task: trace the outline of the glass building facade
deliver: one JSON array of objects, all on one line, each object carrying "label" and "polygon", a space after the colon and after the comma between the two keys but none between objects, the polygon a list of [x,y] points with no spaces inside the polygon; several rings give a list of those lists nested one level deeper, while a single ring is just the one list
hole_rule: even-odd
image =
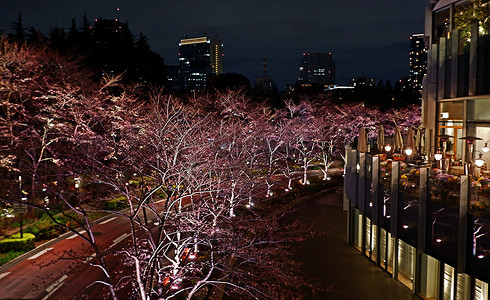
[{"label": "glass building facade", "polygon": [[[425,140],[421,164],[386,159],[386,156],[374,155],[347,148],[344,187],[344,207],[348,212],[348,241],[363,254],[418,295],[425,299],[489,299],[490,265],[490,189],[486,180],[479,181],[490,176],[490,116],[490,0],[469,1],[465,0],[426,0],[425,46],[427,50],[427,74],[423,80],[422,107],[422,124]],[[474,168],[476,159],[481,157],[484,161],[482,167]],[[466,165],[473,166],[470,172]]]},{"label": "glass building facade", "polygon": [[348,242],[369,259],[415,293],[425,299],[489,299],[488,286],[490,279],[490,195],[485,188],[474,186],[470,176],[460,176],[438,173],[428,165],[418,166],[403,162],[386,160],[376,155],[372,155],[347,148],[344,184],[345,198],[344,206],[348,211]]},{"label": "glass building facade", "polygon": [[300,62],[299,73],[297,80],[298,84],[302,85],[306,85],[317,84],[321,86],[328,86],[335,85],[335,63],[333,60],[331,53],[303,53],[302,57]]},{"label": "glass building facade", "polygon": [[[431,152],[435,154],[442,145],[437,135],[450,135],[447,152],[452,163],[471,161],[478,157],[480,151],[486,164],[490,163],[490,152],[481,151],[486,142],[490,141],[490,20],[490,1],[486,0],[478,1],[441,1],[428,5],[428,10],[426,22],[426,40],[428,48],[428,68],[427,75],[424,80],[423,103],[423,127],[434,131]],[[460,137],[473,136],[480,138],[474,144],[472,153],[468,152],[465,141]]]},{"label": "glass building facade", "polygon": [[207,83],[207,77],[212,74],[217,75],[223,73],[223,45],[220,39],[207,37],[194,38],[182,39],[179,44],[179,62],[180,70],[181,88],[188,90],[205,90]]}]

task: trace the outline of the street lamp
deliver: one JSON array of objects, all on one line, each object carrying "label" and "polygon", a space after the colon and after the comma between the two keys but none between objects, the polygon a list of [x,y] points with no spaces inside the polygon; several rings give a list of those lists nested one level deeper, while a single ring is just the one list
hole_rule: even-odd
[{"label": "street lamp", "polygon": [[392,148],[388,143],[387,146],[386,144],[384,148],[386,152],[390,152]]}]

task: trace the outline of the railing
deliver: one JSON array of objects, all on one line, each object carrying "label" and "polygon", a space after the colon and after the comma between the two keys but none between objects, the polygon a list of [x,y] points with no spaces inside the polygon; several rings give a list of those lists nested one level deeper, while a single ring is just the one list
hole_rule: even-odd
[{"label": "railing", "polygon": [[348,147],[346,154],[345,189],[351,207],[357,208],[361,214],[380,227],[390,232],[393,237],[400,239],[421,251],[456,267],[461,272],[472,274],[486,281],[490,281],[490,213],[489,204],[490,189],[481,182],[473,180],[468,176],[458,176],[444,173],[427,165],[420,167],[401,161],[386,160],[382,157],[359,152]]}]

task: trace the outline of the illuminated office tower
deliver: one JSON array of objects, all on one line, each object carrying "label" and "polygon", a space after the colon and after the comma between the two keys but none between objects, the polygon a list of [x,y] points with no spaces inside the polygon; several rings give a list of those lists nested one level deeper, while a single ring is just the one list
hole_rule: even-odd
[{"label": "illuminated office tower", "polygon": [[202,90],[206,89],[207,76],[222,74],[223,45],[220,39],[204,36],[204,37],[190,38],[182,39],[179,44],[179,57],[180,75],[184,89],[189,90]]},{"label": "illuminated office tower", "polygon": [[425,46],[424,40],[425,34],[415,34],[410,37],[410,65],[408,83],[412,89],[420,100],[422,96],[423,82],[423,78],[427,71],[427,50]]}]

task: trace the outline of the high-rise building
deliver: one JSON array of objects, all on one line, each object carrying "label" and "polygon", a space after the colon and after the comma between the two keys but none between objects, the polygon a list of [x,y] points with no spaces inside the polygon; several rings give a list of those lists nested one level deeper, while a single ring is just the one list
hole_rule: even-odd
[{"label": "high-rise building", "polygon": [[123,73],[129,69],[128,61],[131,56],[134,44],[134,39],[127,23],[123,23],[116,19],[109,19],[97,18],[91,28],[92,32],[91,32],[94,44],[88,59],[89,64],[103,70],[103,73],[114,74]]},{"label": "high-rise building", "polygon": [[300,62],[299,73],[297,80],[298,84],[306,86],[313,84],[317,84],[323,86],[330,86],[335,84],[335,63],[332,58],[332,53],[303,53],[302,57]]},{"label": "high-rise building", "polygon": [[214,74],[215,75],[222,74],[223,46],[221,40],[205,36],[204,37],[190,38],[182,39],[179,44],[179,56],[180,74],[184,89],[191,90],[202,90],[206,89],[206,83],[208,75]]},{"label": "high-rise building", "polygon": [[420,100],[422,96],[423,82],[423,78],[427,71],[427,51],[424,40],[425,34],[415,34],[410,37],[410,51],[409,55],[410,59],[409,74],[408,84],[416,94]]}]

